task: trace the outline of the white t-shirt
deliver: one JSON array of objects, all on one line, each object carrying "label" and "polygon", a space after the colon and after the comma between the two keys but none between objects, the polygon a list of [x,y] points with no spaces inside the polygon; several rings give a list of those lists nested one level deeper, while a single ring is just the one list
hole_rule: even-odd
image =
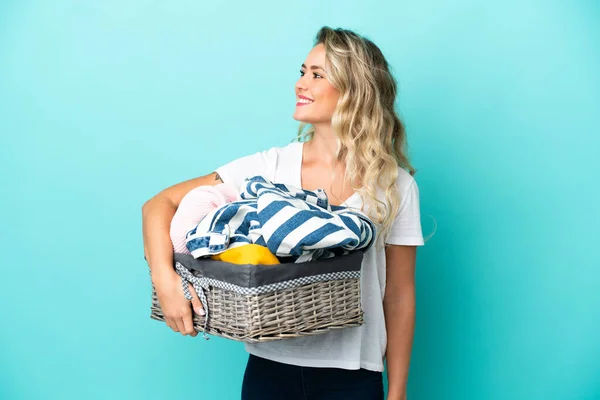
[{"label": "white t-shirt", "polygon": [[[298,337],[263,343],[245,344],[247,352],[263,358],[293,365],[315,367],[334,367],[348,369],[356,369],[363,368],[380,372],[384,370],[383,359],[385,355],[387,340],[383,303],[386,281],[386,262],[385,251],[374,245],[364,255],[361,272],[361,298],[364,315],[364,324],[358,327],[339,329],[312,336]],[[234,160],[216,170],[224,182],[232,184],[240,189],[245,179],[259,174],[275,183],[282,183],[301,187],[301,171],[303,143],[294,142],[284,147],[276,147]],[[419,192],[415,179],[407,172],[399,167],[399,176],[397,182],[401,198],[400,210],[386,243],[392,244],[420,246],[424,244],[420,221]],[[360,209],[363,204],[362,197],[357,192],[341,205]],[[381,190],[378,195],[382,201],[386,201],[384,194]]]}]

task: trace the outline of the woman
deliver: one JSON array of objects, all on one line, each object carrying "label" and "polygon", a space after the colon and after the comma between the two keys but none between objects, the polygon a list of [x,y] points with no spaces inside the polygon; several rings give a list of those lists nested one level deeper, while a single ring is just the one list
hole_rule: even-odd
[{"label": "woman", "polygon": [[290,184],[309,190],[324,188],[332,204],[362,209],[377,225],[377,244],[365,254],[362,266],[361,289],[365,323],[361,327],[340,329],[317,335],[256,344],[245,344],[250,354],[242,386],[242,399],[325,399],[383,399],[383,359],[387,361],[388,399],[405,399],[415,317],[415,297],[414,274],[417,246],[423,245],[420,219],[418,186],[413,178],[415,172],[405,153],[406,142],[404,128],[395,111],[396,83],[379,48],[369,40],[348,30],[324,27],[318,32],[314,47],[307,56],[295,87],[297,103],[293,118],[301,122],[299,137],[303,139],[281,148],[277,147],[232,161],[211,174],[180,183],[162,191],[143,205],[143,231],[146,256],[152,272],[152,278],[168,326],[184,335],[197,335],[192,326],[192,311],[204,313],[196,296],[191,304],[185,300],[178,275],[173,270],[173,251],[169,236],[169,224],[183,196],[195,187],[225,182],[240,187],[246,177],[261,175],[275,182]]}]

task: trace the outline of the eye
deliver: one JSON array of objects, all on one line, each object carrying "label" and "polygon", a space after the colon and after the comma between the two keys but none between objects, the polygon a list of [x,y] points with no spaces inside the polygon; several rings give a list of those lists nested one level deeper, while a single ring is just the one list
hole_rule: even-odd
[{"label": "eye", "polygon": [[[315,78],[322,79],[323,77],[317,73],[313,73],[313,75]],[[304,76],[305,72],[302,70],[299,71],[301,77]]]}]

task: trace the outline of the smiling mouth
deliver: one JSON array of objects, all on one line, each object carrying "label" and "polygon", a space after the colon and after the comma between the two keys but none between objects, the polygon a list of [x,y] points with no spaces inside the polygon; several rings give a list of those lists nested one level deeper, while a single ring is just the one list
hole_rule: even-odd
[{"label": "smiling mouth", "polygon": [[314,100],[302,99],[302,98],[298,100],[297,105],[306,105],[314,103]]}]

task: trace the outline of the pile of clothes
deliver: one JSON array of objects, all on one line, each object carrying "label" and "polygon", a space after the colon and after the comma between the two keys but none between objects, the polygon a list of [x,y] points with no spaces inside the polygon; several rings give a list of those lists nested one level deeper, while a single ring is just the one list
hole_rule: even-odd
[{"label": "pile of clothes", "polygon": [[373,243],[375,236],[375,226],[362,212],[344,207],[330,205],[326,194],[323,190],[309,191],[288,185],[270,182],[260,176],[245,179],[238,197],[236,189],[225,183],[215,186],[201,186],[191,191],[183,198],[171,224],[171,238],[175,252],[191,254],[195,258],[207,257],[236,264],[254,264],[271,265],[286,262],[305,262],[344,255],[354,251],[366,251]]}]

